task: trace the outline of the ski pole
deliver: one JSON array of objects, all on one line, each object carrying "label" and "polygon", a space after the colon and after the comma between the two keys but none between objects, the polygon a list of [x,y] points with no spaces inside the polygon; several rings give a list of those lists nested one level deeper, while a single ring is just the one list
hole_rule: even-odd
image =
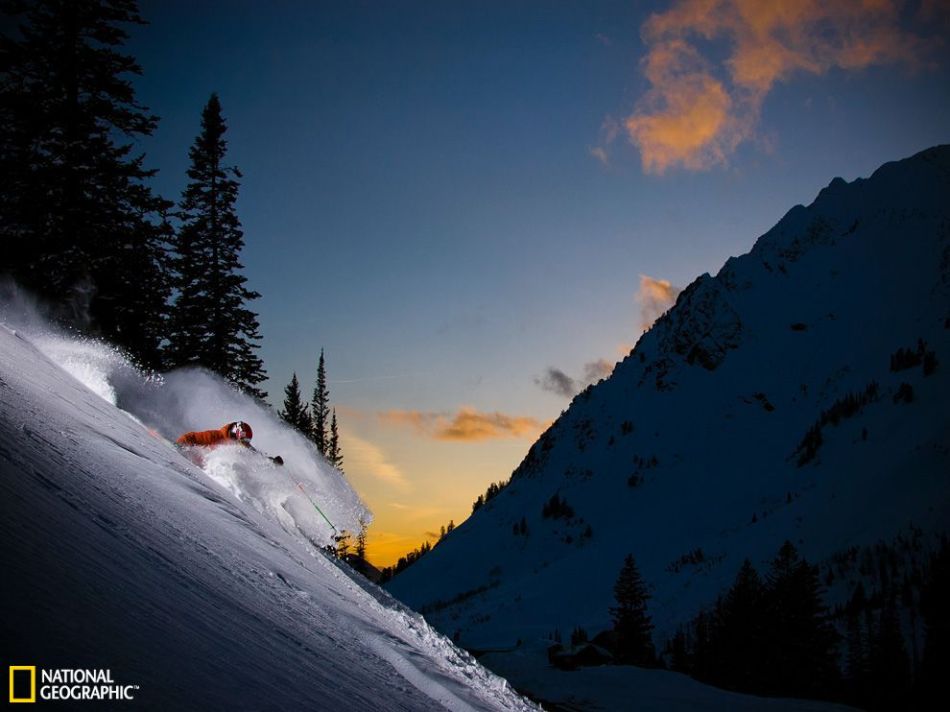
[{"label": "ski pole", "polygon": [[305,491],[301,483],[297,482],[291,475],[289,471],[285,470],[288,476],[291,480],[304,495],[314,508],[332,528],[334,532],[339,533],[337,529],[322,511],[310,496]]}]

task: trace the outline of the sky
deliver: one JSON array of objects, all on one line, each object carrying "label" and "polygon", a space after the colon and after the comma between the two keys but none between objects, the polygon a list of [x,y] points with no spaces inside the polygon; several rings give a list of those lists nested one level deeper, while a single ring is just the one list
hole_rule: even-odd
[{"label": "sky", "polygon": [[339,416],[345,473],[376,516],[369,530],[369,560],[384,566],[470,514],[472,501],[493,481],[506,480],[538,435],[588,382],[604,377],[683,287],[704,272],[715,273],[729,256],[744,253],[795,204],[807,204],[837,175],[849,180],[868,175],[881,164],[950,140],[950,11],[946,2],[690,0],[647,2],[285,2],[141,0],[141,12],[150,25],[133,30],[127,47],[144,69],[135,82],[138,99],[162,119],[154,135],[139,142],[160,194],[176,199],[184,188],[188,149],[198,133],[202,106],[217,91],[228,123],[229,160],[243,172],[238,208],[246,238],[243,261],[260,320],[271,403],[278,406],[294,371],[309,396],[321,348],[325,350],[330,396]]}]

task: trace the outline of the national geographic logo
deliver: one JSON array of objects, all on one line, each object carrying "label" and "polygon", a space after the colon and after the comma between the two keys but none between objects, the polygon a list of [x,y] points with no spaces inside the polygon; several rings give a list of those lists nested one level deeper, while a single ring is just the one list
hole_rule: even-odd
[{"label": "national geographic logo", "polygon": [[34,703],[36,700],[36,666],[9,666],[9,703]]},{"label": "national geographic logo", "polygon": [[10,665],[9,670],[9,700],[10,704],[25,703],[36,703],[38,699],[42,701],[69,701],[73,702],[96,701],[132,701],[139,689],[140,685],[115,684],[111,669],[46,669],[35,666],[18,666]]}]

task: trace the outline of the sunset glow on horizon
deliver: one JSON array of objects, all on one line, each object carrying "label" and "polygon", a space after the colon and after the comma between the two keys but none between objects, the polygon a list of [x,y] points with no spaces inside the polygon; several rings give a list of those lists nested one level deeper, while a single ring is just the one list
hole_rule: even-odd
[{"label": "sunset glow on horizon", "polygon": [[441,526],[461,523],[490,483],[506,480],[534,442],[582,388],[605,377],[693,279],[744,252],[794,205],[809,202],[837,175],[850,181],[932,145],[950,142],[949,4],[887,0],[756,2],[752,0],[674,0],[661,2],[301,4],[142,2],[141,12],[151,25],[133,30],[129,45],[144,70],[135,82],[138,99],[161,118],[160,130],[141,145],[162,194],[177,199],[203,104],[216,91],[229,127],[229,158],[243,173],[238,209],[247,239],[242,261],[259,310],[270,402],[278,408],[293,371],[309,400],[320,350],[325,348],[331,402],[339,415],[345,473],[376,516],[369,530],[369,560],[382,567],[439,535]]}]

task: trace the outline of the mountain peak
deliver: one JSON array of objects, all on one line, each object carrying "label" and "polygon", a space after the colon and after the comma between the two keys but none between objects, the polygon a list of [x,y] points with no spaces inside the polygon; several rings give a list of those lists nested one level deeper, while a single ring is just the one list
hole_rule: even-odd
[{"label": "mountain peak", "polygon": [[[950,368],[893,367],[895,353],[933,352],[933,363],[950,361],[950,149],[943,145],[881,167],[869,179],[833,180],[809,206],[795,206],[743,256],[730,258],[715,276],[704,274],[692,282],[607,379],[582,393],[532,447],[502,493],[465,522],[428,555],[391,582],[390,590],[414,606],[429,606],[431,621],[470,647],[503,647],[581,625],[592,633],[609,627],[613,584],[626,555],[633,552],[643,577],[654,592],[651,609],[659,646],[701,608],[711,606],[747,558],[760,567],[789,539],[812,563],[828,562],[843,550],[893,538],[909,524],[928,532],[940,532],[950,518],[950,488],[944,475],[950,468]],[[554,496],[571,512],[570,516],[550,516]]]}]

